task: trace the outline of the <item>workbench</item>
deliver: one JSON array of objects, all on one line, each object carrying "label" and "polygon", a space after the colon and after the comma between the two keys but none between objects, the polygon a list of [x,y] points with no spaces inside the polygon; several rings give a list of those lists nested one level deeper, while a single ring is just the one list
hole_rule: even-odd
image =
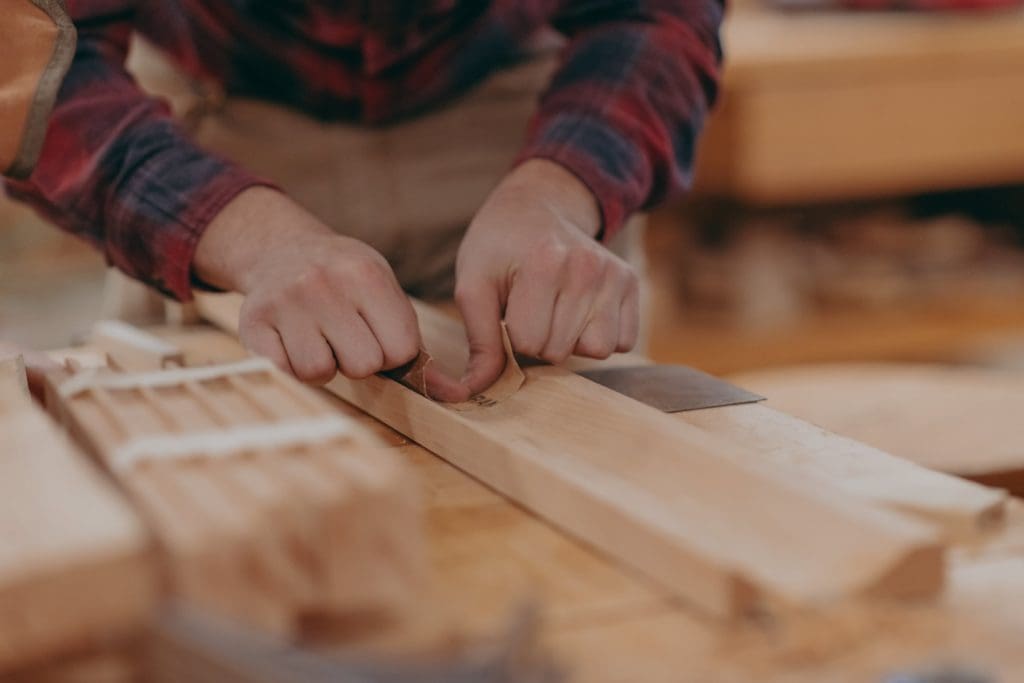
[{"label": "workbench", "polygon": [[[531,601],[540,607],[544,644],[572,673],[571,680],[589,683],[778,682],[874,682],[894,672],[948,662],[970,664],[1005,681],[1017,681],[1024,672],[1024,611],[1018,607],[1024,594],[1024,510],[1014,503],[1005,529],[984,542],[952,553],[949,587],[939,605],[879,604],[857,606],[815,615],[794,615],[783,620],[755,619],[730,626],[701,617],[638,575],[564,535],[438,458],[349,405],[335,399],[338,410],[369,426],[414,467],[421,479],[427,511],[426,529],[433,569],[429,586],[405,625],[390,627],[348,627],[316,636],[318,645],[367,646],[387,652],[410,652],[495,633],[515,610]],[[152,328],[156,333],[185,350],[188,365],[239,359],[245,353],[233,338],[205,326]]]},{"label": "workbench", "polygon": [[720,101],[701,142],[696,177],[698,194],[732,199],[758,206],[869,198],[1024,181],[1024,138],[1020,134],[1024,113],[1024,12],[1020,8],[989,12],[930,12],[786,11],[752,0],[735,2],[722,30],[726,56]]}]

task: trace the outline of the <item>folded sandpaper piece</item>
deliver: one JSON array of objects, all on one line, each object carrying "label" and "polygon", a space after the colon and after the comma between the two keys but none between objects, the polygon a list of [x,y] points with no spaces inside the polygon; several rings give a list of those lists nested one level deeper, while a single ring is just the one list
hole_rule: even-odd
[{"label": "folded sandpaper piece", "polygon": [[672,413],[763,401],[763,397],[738,387],[706,373],[686,366],[672,365],[640,365],[624,367],[595,368],[577,372],[582,376],[606,387],[664,412]]},{"label": "folded sandpaper piece", "polygon": [[[503,342],[506,354],[506,365],[498,379],[487,389],[470,397],[467,401],[445,404],[457,411],[464,411],[494,406],[513,394],[521,387],[525,380],[525,376],[516,359],[504,323],[502,327]],[[434,358],[423,348],[412,362],[381,374],[398,382],[424,396],[430,398],[427,376],[427,368]]]}]

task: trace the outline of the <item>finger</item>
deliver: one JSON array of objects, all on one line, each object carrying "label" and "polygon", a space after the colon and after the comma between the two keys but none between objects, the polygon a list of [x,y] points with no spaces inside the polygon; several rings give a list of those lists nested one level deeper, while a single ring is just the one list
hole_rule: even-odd
[{"label": "finger", "polygon": [[338,362],[331,347],[323,335],[318,324],[312,317],[297,309],[285,309],[276,328],[282,340],[287,357],[296,377],[305,383],[322,384],[333,378],[338,368]]},{"label": "finger", "polygon": [[424,370],[426,387],[428,397],[443,402],[460,402],[468,400],[473,393],[467,384],[450,377],[434,363],[429,363]]},{"label": "finger", "polygon": [[639,336],[640,320],[639,297],[635,287],[630,287],[627,291],[620,306],[619,319],[619,337],[616,352],[630,352],[637,344]]},{"label": "finger", "polygon": [[606,358],[613,353],[618,343],[620,322],[619,321],[619,305],[602,305],[594,311],[593,316],[581,335],[574,351],[577,355],[593,358],[602,359]]},{"label": "finger", "polygon": [[268,359],[284,372],[294,375],[295,373],[290,364],[281,339],[277,331],[268,325],[267,324],[242,325],[239,332],[240,339],[245,347],[251,352]]},{"label": "finger", "polygon": [[515,351],[530,356],[539,357],[543,350],[550,334],[556,295],[558,290],[557,275],[549,271],[535,270],[530,273],[523,273],[514,280],[505,311],[505,320],[510,340]]},{"label": "finger", "polygon": [[377,369],[389,370],[407,363],[416,357],[420,348],[420,337],[417,318],[411,303],[406,295],[396,285],[396,291],[382,300],[370,302],[368,306],[361,306],[358,311],[377,343],[382,355],[381,367]]},{"label": "finger", "polygon": [[340,369],[345,376],[354,379],[362,379],[384,369],[384,355],[378,337],[374,335],[365,319],[353,308],[338,309],[332,310],[330,316],[320,321],[320,330],[330,347]]},{"label": "finger", "polygon": [[545,347],[540,355],[544,360],[554,363],[561,363],[571,354],[582,332],[589,320],[601,282],[601,265],[593,259],[584,259],[571,263],[564,277],[564,285],[557,295],[552,315],[551,328]]},{"label": "finger", "polygon": [[506,359],[501,328],[501,304],[497,288],[487,280],[471,280],[460,283],[456,289],[455,300],[465,325],[470,355],[467,367],[461,382],[470,394],[478,393],[489,387],[500,375],[504,368]]}]

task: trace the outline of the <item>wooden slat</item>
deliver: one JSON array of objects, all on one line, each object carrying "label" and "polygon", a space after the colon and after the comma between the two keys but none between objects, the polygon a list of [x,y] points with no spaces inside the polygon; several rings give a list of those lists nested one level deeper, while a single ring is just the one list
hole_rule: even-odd
[{"label": "wooden slat", "polygon": [[117,368],[128,372],[152,370],[184,365],[184,357],[182,351],[173,345],[130,324],[117,320],[106,320],[95,323],[90,338],[90,345],[105,353]]},{"label": "wooden slat", "polygon": [[1024,410],[1024,372],[918,364],[888,364],[848,363],[785,368],[746,373],[736,380],[767,396],[771,406],[932,469],[1006,488],[1018,495],[1024,494],[1024,449],[1020,416]]},{"label": "wooden slat", "polygon": [[[459,413],[379,376],[353,382],[339,375],[327,388],[553,523],[663,583],[691,603],[721,617],[780,602],[807,605],[858,594],[931,596],[941,589],[943,578],[942,547],[929,527],[899,515],[878,510],[837,490],[791,480],[754,460],[724,457],[723,450],[733,448],[697,429],[554,366],[528,367],[522,389],[494,407]],[[465,342],[461,326],[426,306],[417,306],[426,348],[438,358],[453,357],[452,349]],[[202,295],[199,300],[200,314],[228,329],[237,328],[239,297]]]},{"label": "wooden slat", "polygon": [[730,455],[753,456],[792,476],[823,481],[856,497],[902,512],[910,513],[940,526],[950,540],[970,540],[991,531],[1004,521],[1008,495],[1002,490],[990,488],[930,470],[867,445],[829,432],[814,425],[763,405],[752,404],[678,413],[677,418],[717,437],[744,446],[742,451],[729,451]]},{"label": "wooden slat", "polygon": [[[140,520],[112,486],[86,460],[39,408],[26,401],[0,403],[0,646],[0,672],[45,658],[87,649],[106,640],[128,635],[139,628],[154,608],[158,596],[157,571],[148,536]],[[0,374],[0,395],[21,394],[23,378]]]}]

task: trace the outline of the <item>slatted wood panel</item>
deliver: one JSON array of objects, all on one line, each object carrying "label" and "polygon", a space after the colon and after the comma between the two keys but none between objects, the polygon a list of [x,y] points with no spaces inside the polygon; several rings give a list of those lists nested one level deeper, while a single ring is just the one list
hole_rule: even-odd
[{"label": "slatted wood panel", "polygon": [[[168,556],[175,590],[189,600],[280,633],[293,630],[302,616],[314,613],[337,614],[395,609],[414,590],[422,565],[418,506],[415,486],[407,470],[369,431],[345,422],[344,433],[315,437],[324,424],[339,426],[343,418],[318,396],[269,365],[250,360],[203,378],[192,369],[130,375],[97,372],[54,379],[60,414],[77,438],[105,465],[130,494],[155,529]],[[229,447],[218,446],[242,431],[256,429],[260,440]],[[158,458],[165,436],[172,449],[199,439],[192,452]],[[302,427],[300,438],[280,442],[280,433]]]},{"label": "slatted wood panel", "polygon": [[154,608],[158,597],[157,569],[148,536],[139,518],[113,487],[61,433],[56,425],[28,399],[23,375],[15,371],[21,364],[0,362],[0,679],[9,669],[51,657],[87,650],[97,644],[124,637],[139,629]]}]

